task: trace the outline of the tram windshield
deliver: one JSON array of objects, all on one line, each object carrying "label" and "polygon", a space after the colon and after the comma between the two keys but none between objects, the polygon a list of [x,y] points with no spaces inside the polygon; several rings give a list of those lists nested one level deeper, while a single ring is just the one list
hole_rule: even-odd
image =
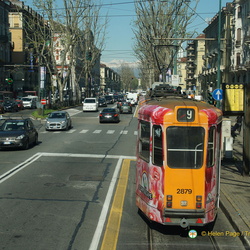
[{"label": "tram windshield", "polygon": [[170,168],[196,169],[201,167],[203,162],[204,140],[205,132],[204,128],[200,127],[182,127],[172,126],[167,128],[167,163]]}]

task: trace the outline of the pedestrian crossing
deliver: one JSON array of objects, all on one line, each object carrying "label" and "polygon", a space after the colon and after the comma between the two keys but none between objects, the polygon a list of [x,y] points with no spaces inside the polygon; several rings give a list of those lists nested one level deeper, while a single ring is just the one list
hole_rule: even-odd
[{"label": "pedestrian crossing", "polygon": [[127,130],[93,130],[85,129],[81,130],[71,129],[67,131],[41,131],[40,134],[45,134],[50,133],[57,134],[64,133],[69,134],[76,133],[85,134],[89,133],[94,134],[106,134],[110,135],[117,134],[127,135],[133,133],[133,135],[137,136],[138,132],[139,131],[134,131],[130,132]]}]

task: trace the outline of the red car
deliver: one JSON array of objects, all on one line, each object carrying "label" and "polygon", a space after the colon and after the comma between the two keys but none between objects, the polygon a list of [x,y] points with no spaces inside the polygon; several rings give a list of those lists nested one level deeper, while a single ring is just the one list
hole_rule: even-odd
[{"label": "red car", "polygon": [[24,108],[22,100],[17,99],[16,102],[18,106],[18,108],[19,110],[23,110]]}]

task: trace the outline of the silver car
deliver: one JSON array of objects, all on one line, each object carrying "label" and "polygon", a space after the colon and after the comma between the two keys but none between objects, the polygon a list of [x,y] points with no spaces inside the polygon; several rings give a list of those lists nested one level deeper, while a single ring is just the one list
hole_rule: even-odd
[{"label": "silver car", "polygon": [[46,119],[45,128],[47,131],[50,130],[69,130],[72,126],[72,121],[70,115],[65,111],[55,111],[51,113],[50,113],[48,117]]}]

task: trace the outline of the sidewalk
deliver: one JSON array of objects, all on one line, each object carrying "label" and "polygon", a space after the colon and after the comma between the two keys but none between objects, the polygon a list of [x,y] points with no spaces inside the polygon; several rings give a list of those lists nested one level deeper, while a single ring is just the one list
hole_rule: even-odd
[{"label": "sidewalk", "polygon": [[221,178],[220,207],[227,217],[233,226],[236,232],[240,232],[241,236],[240,237],[244,244],[246,249],[250,249],[250,176],[242,176],[243,170],[243,136],[242,138],[243,131],[241,131],[241,134],[236,136],[233,146],[233,159],[226,159],[222,160],[221,169]]}]

